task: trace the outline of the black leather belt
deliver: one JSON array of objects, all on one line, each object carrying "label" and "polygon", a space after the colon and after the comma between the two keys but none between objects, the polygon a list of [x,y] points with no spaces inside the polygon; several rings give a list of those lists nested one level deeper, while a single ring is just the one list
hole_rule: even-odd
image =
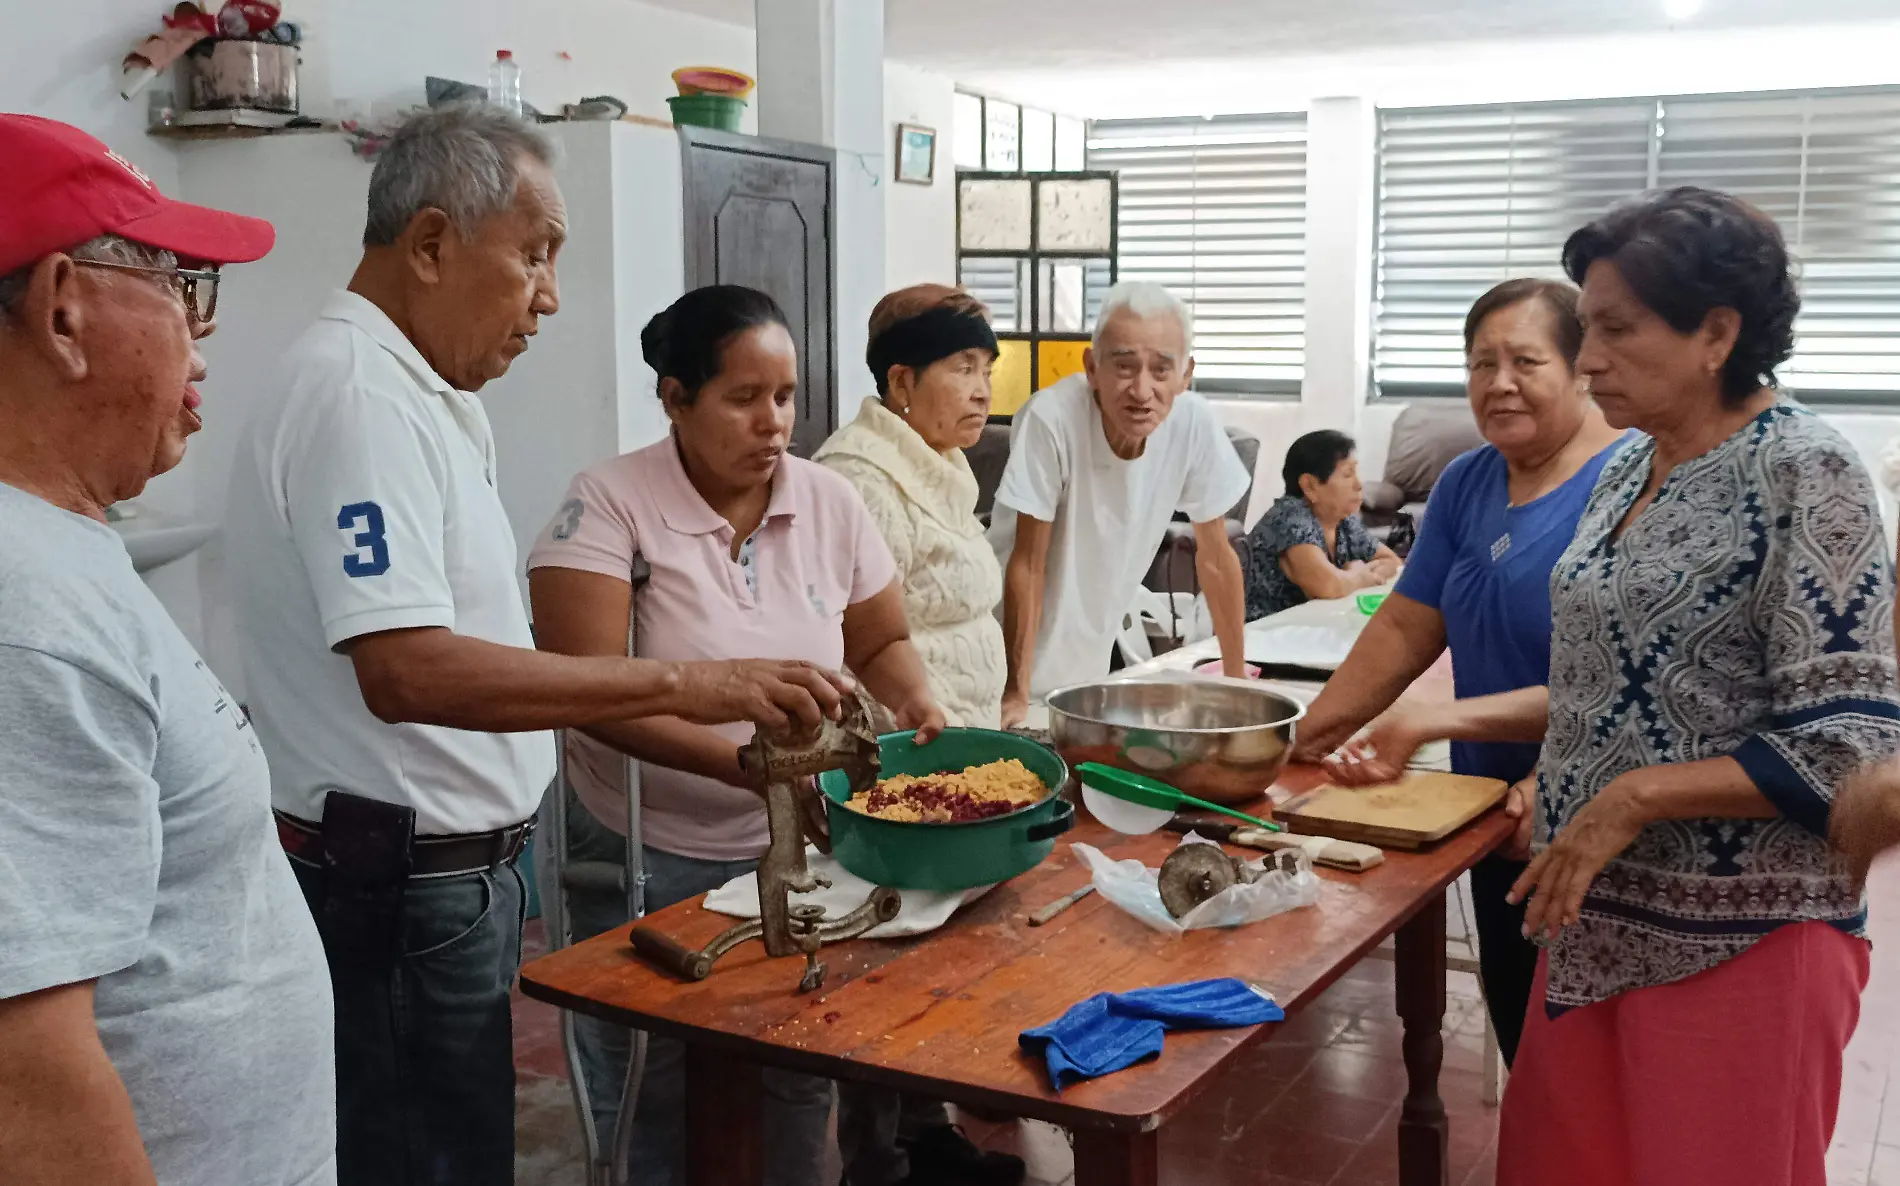
[{"label": "black leather belt", "polygon": [[[411,877],[440,877],[491,870],[517,858],[527,846],[534,829],[534,818],[521,823],[489,832],[415,837],[411,844]],[[324,865],[323,825],[273,811],[281,844],[291,858],[318,868]]]}]

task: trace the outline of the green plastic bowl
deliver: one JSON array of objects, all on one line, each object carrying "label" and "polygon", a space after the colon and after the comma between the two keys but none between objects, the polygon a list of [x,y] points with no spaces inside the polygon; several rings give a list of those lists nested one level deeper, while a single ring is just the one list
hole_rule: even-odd
[{"label": "green plastic bowl", "polygon": [[696,94],[672,97],[667,100],[675,124],[698,126],[733,132],[740,131],[742,113],[747,105],[746,101],[732,96],[711,94]]},{"label": "green plastic bowl", "polygon": [[833,855],[848,871],[872,883],[899,889],[957,891],[1007,880],[1035,867],[1052,852],[1056,837],[1074,827],[1074,806],[1059,795],[1068,778],[1067,764],[1052,750],[1023,736],[995,730],[950,728],[926,746],[915,745],[911,731],[879,737],[882,776],[948,773],[1002,759],[1017,758],[1050,789],[1042,801],[1003,816],[961,823],[922,823],[885,820],[859,813],[843,805],[849,797],[848,780],[842,771],[825,772],[818,780],[825,795]]}]

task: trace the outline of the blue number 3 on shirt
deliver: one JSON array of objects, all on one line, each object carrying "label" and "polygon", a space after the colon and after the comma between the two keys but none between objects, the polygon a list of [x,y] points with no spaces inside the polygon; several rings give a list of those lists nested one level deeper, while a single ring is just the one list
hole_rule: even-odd
[{"label": "blue number 3 on shirt", "polygon": [[342,506],[336,519],[339,530],[355,532],[350,542],[356,551],[343,556],[343,567],[346,574],[354,579],[384,574],[390,566],[383,513],[376,502],[361,502]]}]

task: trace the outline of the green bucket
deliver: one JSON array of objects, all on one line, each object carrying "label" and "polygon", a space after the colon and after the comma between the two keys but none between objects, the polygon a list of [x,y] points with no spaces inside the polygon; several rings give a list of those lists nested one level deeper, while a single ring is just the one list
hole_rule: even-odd
[{"label": "green bucket", "polygon": [[848,780],[842,771],[828,771],[820,777],[820,786],[829,800],[827,811],[833,855],[848,871],[875,884],[901,889],[956,891],[1008,880],[1036,866],[1052,852],[1056,837],[1074,827],[1074,806],[1059,795],[1068,778],[1068,767],[1053,750],[1020,735],[995,730],[949,728],[928,745],[916,746],[909,731],[879,737],[882,776],[948,773],[1002,759],[1017,758],[1049,788],[1049,795],[1039,802],[1006,815],[960,823],[923,823],[886,820],[862,814],[843,805],[849,794]]},{"label": "green bucket", "polygon": [[675,124],[697,126],[733,132],[739,131],[743,112],[747,104],[745,100],[730,96],[709,94],[671,97],[667,100]]}]

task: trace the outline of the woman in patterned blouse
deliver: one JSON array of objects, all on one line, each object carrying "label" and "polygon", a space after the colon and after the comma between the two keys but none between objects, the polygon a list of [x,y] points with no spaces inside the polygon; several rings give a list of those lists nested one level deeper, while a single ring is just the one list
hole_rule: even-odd
[{"label": "woman in patterned blouse", "polygon": [[1238,548],[1245,577],[1246,619],[1252,621],[1314,599],[1335,599],[1394,579],[1400,570],[1399,557],[1369,534],[1357,515],[1363,494],[1353,438],[1337,431],[1321,430],[1302,435],[1289,447],[1283,466],[1284,495],[1274,502]]},{"label": "woman in patterned blouse", "polygon": [[1900,704],[1893,637],[1894,579],[1870,478],[1840,433],[1775,390],[1773,371],[1791,355],[1798,298],[1780,230],[1761,212],[1730,196],[1687,187],[1632,198],[1570,238],[1564,268],[1581,286],[1586,336],[1578,362],[1610,424],[1648,433],[1608,462],[1570,544],[1553,573],[1550,685],[1392,717],[1374,734],[1361,777],[1390,773],[1426,738],[1543,741],[1533,860],[1512,894],[1528,901],[1526,930],[1547,945],[1501,1119],[1500,1184],[1822,1184],[1841,1082],[1841,1058],[1869,969],[1864,899],[1827,842],[1834,791],[1852,770],[1900,750]]}]

